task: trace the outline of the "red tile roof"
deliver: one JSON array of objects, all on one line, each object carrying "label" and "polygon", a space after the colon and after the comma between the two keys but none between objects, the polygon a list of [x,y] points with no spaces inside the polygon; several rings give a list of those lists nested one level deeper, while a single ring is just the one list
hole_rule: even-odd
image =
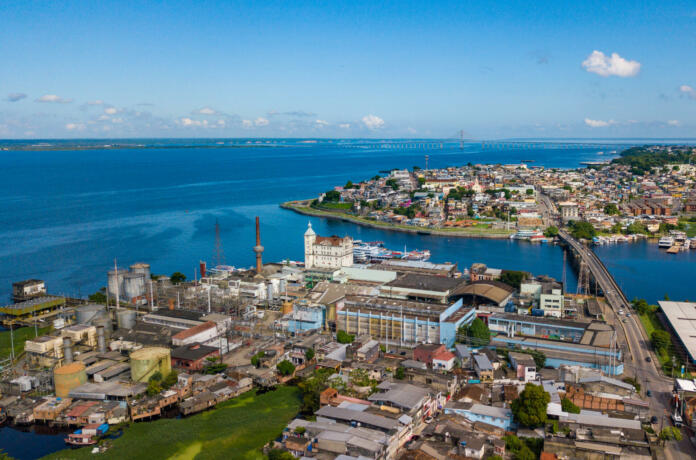
[{"label": "red tile roof", "polygon": [[204,323],[190,328],[180,332],[173,336],[172,339],[183,340],[199,333],[207,330],[211,328],[216,328],[216,323],[209,321]]}]

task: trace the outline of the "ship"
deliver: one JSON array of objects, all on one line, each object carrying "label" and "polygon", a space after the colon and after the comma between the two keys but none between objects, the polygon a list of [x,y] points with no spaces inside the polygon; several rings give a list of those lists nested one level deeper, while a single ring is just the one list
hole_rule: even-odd
[{"label": "ship", "polygon": [[514,234],[510,236],[510,239],[519,240],[526,240],[536,242],[545,242],[549,239],[538,229],[534,230],[521,229]]},{"label": "ship", "polygon": [[674,244],[674,240],[675,239],[670,236],[665,236],[661,238],[660,238],[658,242],[658,247],[663,248],[669,248]]},{"label": "ship", "polygon": [[353,244],[353,254],[355,262],[365,262],[396,259],[401,260],[427,261],[430,257],[430,250],[415,250],[407,251],[405,246],[403,251],[399,251],[387,249],[382,241],[364,242],[356,239]]}]

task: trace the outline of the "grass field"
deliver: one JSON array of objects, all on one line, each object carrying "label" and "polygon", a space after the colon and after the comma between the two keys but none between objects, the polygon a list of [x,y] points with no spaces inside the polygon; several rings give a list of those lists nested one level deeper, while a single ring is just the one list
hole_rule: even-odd
[{"label": "grass field", "polygon": [[287,386],[260,395],[253,391],[244,394],[239,397],[221,404],[215,409],[182,419],[161,419],[156,421],[131,424],[120,438],[108,441],[113,445],[106,452],[95,457],[88,448],[62,450],[43,458],[52,459],[128,459],[132,460],[173,459],[181,460],[198,459],[215,459],[224,458],[246,460],[264,459],[261,449],[264,445],[279,435],[290,420],[298,413],[300,405],[300,393],[297,388]]},{"label": "grass field", "polygon": [[[25,327],[14,330],[14,344],[15,356],[24,351],[24,344],[27,339],[33,339],[35,336],[35,331],[33,327]],[[11,334],[9,330],[0,332],[0,359],[8,358],[11,354]],[[38,335],[40,336],[46,334],[50,331],[50,327],[38,328]]]}]

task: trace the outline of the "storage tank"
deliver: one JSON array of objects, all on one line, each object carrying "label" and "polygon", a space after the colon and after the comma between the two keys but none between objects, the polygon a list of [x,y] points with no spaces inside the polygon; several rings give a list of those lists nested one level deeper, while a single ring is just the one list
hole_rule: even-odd
[{"label": "storage tank", "polygon": [[161,347],[145,347],[130,353],[131,378],[133,381],[146,382],[155,372],[159,371],[163,377],[167,376],[171,371],[171,364],[170,349]]},{"label": "storage tank", "polygon": [[129,273],[123,276],[123,290],[122,297],[130,301],[130,300],[134,298],[143,296],[145,293],[145,275],[142,273]]},{"label": "storage tank", "polygon": [[272,301],[274,297],[274,291],[273,286],[270,282],[267,286],[267,299],[268,301]]},{"label": "storage tank", "polygon": [[118,329],[125,329],[130,330],[135,326],[136,320],[136,312],[132,310],[121,310],[116,313],[117,325]]},{"label": "storage tank", "polygon": [[87,304],[76,308],[76,312],[77,322],[80,324],[92,324],[93,320],[100,316],[103,316],[106,312],[106,308],[104,305],[94,304]]},{"label": "storage tank", "polygon": [[114,270],[108,271],[108,291],[110,296],[115,298],[117,289],[118,287],[119,297],[123,296],[123,280],[125,275],[129,273],[129,271],[125,269],[119,269],[118,273]]},{"label": "storage tank", "polygon": [[286,315],[292,313],[293,311],[293,306],[292,302],[286,301],[282,303],[282,315]]},{"label": "storage tank", "polygon": [[131,273],[135,273],[144,275],[145,280],[149,280],[151,278],[151,274],[150,265],[146,263],[139,262],[131,265],[130,268]]},{"label": "storage tank", "polygon": [[85,369],[85,365],[81,362],[72,362],[72,363],[57,367],[54,370],[54,381],[55,393],[57,397],[64,398],[68,397],[71,390],[87,382],[87,377]]},{"label": "storage tank", "polygon": [[285,293],[287,289],[287,282],[285,279],[281,279],[280,282],[279,287],[279,291],[280,295],[285,295]]}]

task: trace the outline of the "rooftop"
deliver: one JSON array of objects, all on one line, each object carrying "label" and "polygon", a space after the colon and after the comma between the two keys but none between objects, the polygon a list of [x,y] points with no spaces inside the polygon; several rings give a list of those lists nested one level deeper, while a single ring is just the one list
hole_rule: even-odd
[{"label": "rooftop", "polygon": [[398,288],[416,289],[421,290],[441,292],[449,292],[465,282],[461,279],[444,277],[431,275],[427,275],[411,273],[408,273],[386,284],[388,286]]},{"label": "rooftop", "polygon": [[658,301],[659,304],[665,316],[666,316],[672,327],[687,350],[692,359],[696,359],[696,302]]}]

